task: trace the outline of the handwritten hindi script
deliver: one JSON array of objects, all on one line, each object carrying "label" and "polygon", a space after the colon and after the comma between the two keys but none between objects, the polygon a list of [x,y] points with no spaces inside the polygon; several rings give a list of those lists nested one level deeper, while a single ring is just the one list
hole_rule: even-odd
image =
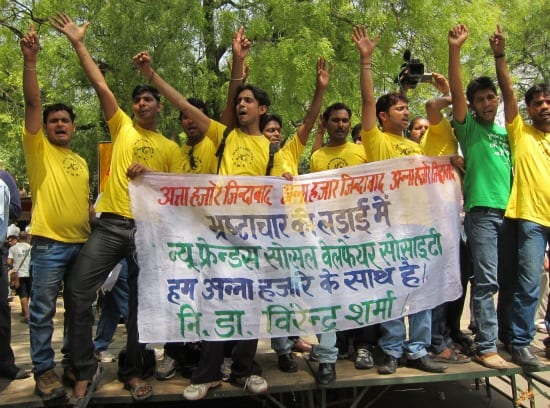
[{"label": "handwritten hindi script", "polygon": [[456,298],[462,293],[459,276],[460,204],[460,181],[447,157],[414,156],[295,177],[291,182],[283,178],[152,173],[130,183],[130,196],[137,227],[136,242],[139,266],[139,319],[140,342],[159,342],[261,338],[318,333],[361,327],[427,309]]}]

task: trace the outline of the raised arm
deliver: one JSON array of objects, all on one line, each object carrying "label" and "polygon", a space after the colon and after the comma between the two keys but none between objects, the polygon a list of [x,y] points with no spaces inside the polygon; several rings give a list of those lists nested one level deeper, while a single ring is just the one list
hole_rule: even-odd
[{"label": "raised arm", "polygon": [[438,97],[433,98],[427,101],[425,106],[426,108],[427,118],[431,125],[434,125],[440,122],[443,117],[441,110],[451,104],[451,97],[449,94],[449,84],[446,78],[441,74],[434,72],[432,72],[433,83],[436,89],[440,91],[442,95]]},{"label": "raised arm", "polygon": [[31,24],[29,32],[21,39],[20,44],[23,56],[23,89],[25,105],[25,128],[32,134],[36,134],[40,129],[42,125],[41,120],[41,111],[42,109],[39,86],[37,78],[37,56],[40,48],[39,39],[35,31],[33,23]]},{"label": "raised arm", "polygon": [[506,122],[511,123],[518,113],[517,100],[513,90],[511,77],[507,66],[505,54],[505,39],[503,31],[500,25],[497,25],[497,29],[489,39],[490,45],[492,49],[495,60],[496,71],[498,83],[501,91],[504,105],[504,113]]},{"label": "raised arm", "polygon": [[318,121],[318,123],[315,135],[313,141],[311,150],[311,154],[312,154],[317,150],[323,147],[324,138],[325,130],[324,121],[322,116],[319,116]]},{"label": "raised arm", "polygon": [[137,54],[133,57],[133,61],[136,67],[152,86],[156,87],[163,96],[187,117],[193,121],[201,133],[205,133],[208,129],[211,119],[206,115],[201,110],[189,103],[187,99],[163,79],[158,73],[154,71],[151,65],[151,56],[146,52],[144,51]]},{"label": "raised arm", "polygon": [[247,72],[245,65],[245,60],[251,46],[251,42],[244,34],[244,27],[241,26],[233,35],[232,48],[233,61],[231,67],[231,74],[230,83],[228,89],[228,94],[225,107],[221,115],[220,122],[231,128],[234,128],[238,126],[238,121],[236,115],[235,102],[238,87],[243,83]]},{"label": "raised arm", "polygon": [[362,105],[361,123],[362,129],[367,131],[373,129],[376,125],[376,102],[374,96],[374,89],[372,73],[372,54],[374,53],[379,37],[379,36],[370,39],[364,26],[355,26],[353,31],[352,38],[360,54],[360,82]]},{"label": "raised arm", "polygon": [[66,36],[71,43],[79,58],[82,67],[96,92],[98,96],[106,119],[110,120],[119,108],[118,104],[114,95],[108,86],[106,81],[99,68],[90,55],[84,43],[84,38],[88,27],[90,23],[87,22],[80,26],[76,25],[66,13],[56,13],[50,20],[53,27],[58,31]]},{"label": "raised arm", "polygon": [[306,145],[310,133],[319,115],[321,109],[324,93],[330,81],[330,75],[332,72],[333,66],[327,69],[327,63],[325,59],[320,56],[317,60],[316,68],[317,72],[316,77],[316,85],[312,101],[307,111],[302,125],[298,128],[297,133],[298,136],[302,145]]},{"label": "raised arm", "polygon": [[449,80],[450,90],[452,98],[452,107],[454,119],[461,123],[465,121],[468,108],[466,98],[463,90],[461,69],[460,62],[460,50],[463,44],[466,40],[468,36],[468,31],[465,25],[459,24],[451,29],[448,34],[449,54],[448,76]]}]

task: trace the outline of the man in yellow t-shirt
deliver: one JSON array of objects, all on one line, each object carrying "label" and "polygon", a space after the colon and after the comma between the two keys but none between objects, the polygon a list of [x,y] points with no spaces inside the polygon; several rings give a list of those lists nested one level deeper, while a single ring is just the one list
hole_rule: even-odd
[{"label": "man in yellow t-shirt", "polygon": [[[198,131],[207,135],[222,153],[218,174],[225,175],[238,175],[261,176],[265,175],[280,176],[284,173],[284,163],[280,153],[274,154],[273,167],[268,171],[270,144],[266,137],[261,134],[259,126],[261,116],[265,114],[270,103],[268,95],[262,90],[251,85],[240,85],[236,91],[235,110],[239,126],[226,134],[226,126],[206,116],[201,110],[189,103],[187,99],[161,78],[151,67],[151,59],[148,53],[140,52],[133,58],[137,68],[171,103],[196,124]],[[186,399],[197,400],[205,397],[209,389],[219,386],[222,377],[220,370],[224,356],[224,341],[203,341],[201,348],[201,354],[199,365],[192,375],[190,385],[184,389],[183,395]],[[267,382],[261,375],[261,369],[254,359],[257,348],[257,339],[236,340],[232,353],[233,361],[230,381],[247,389],[254,394],[265,393],[268,388]],[[237,52],[242,44],[248,44],[240,29],[235,35],[233,41],[233,54],[232,75],[235,80],[241,81],[245,54]]]},{"label": "man in yellow t-shirt", "polygon": [[135,400],[142,400],[153,396],[152,386],[142,381],[144,370],[142,363],[146,345],[139,342],[137,327],[138,292],[137,285],[139,269],[136,260],[134,236],[135,224],[132,215],[128,190],[128,181],[148,171],[181,173],[184,165],[178,145],[157,132],[157,117],[162,108],[158,91],[149,85],[137,85],[132,94],[132,106],[135,122],[121,110],[114,95],[108,86],[99,68],[90,55],[84,43],[84,39],[88,23],[78,26],[65,14],[59,13],[52,18],[52,26],[68,38],[76,52],[83,68],[98,96],[106,119],[113,144],[111,166],[108,181],[95,210],[102,214],[94,222],[93,232],[78,257],[68,281],[67,288],[70,306],[67,310],[69,336],[76,381],[70,403],[86,406],[101,376],[101,369],[93,354],[92,328],[93,318],[91,307],[97,291],[112,269],[125,257],[128,265],[129,311],[127,325],[126,357],[119,367],[118,377]]},{"label": "man in yellow t-shirt", "polygon": [[[296,133],[284,142],[281,148],[281,153],[285,154],[285,162],[289,173],[293,175],[298,175],[298,167],[300,159],[314,124],[321,109],[323,96],[329,81],[332,68],[327,69],[325,58],[318,58],[316,65],[316,87],[312,101],[306,113],[303,124],[298,128]],[[278,358],[278,366],[281,371],[289,373],[297,371],[297,366],[292,351],[294,344],[298,341],[299,337],[278,337],[271,339],[271,346],[276,353]],[[281,135],[282,119],[276,114],[262,116],[260,123],[260,128],[262,132],[272,145],[278,146],[281,145]]]},{"label": "man in yellow t-shirt", "polygon": [[[370,39],[364,27],[355,27],[352,37],[360,54],[360,82],[362,102],[362,128],[361,135],[364,147],[369,161],[384,160],[399,157],[425,154],[421,145],[404,137],[404,132],[407,128],[409,123],[408,101],[405,95],[396,93],[382,95],[375,103],[372,73],[372,57],[378,41],[378,37]],[[378,344],[384,353],[384,361],[377,371],[381,374],[393,374],[397,368],[397,362],[405,351],[407,355],[407,365],[422,370],[430,372],[442,372],[448,369],[446,365],[433,361],[428,354],[427,348],[431,342],[431,310],[426,310],[408,316],[409,324],[409,338],[406,342],[406,329],[403,317],[388,321],[380,324],[381,334]],[[382,131],[377,128],[377,120],[381,123]]]},{"label": "man in yellow t-shirt", "polygon": [[[183,173],[202,174],[215,174],[217,169],[216,148],[210,139],[204,136],[206,134],[200,132],[195,124],[191,119],[180,112],[179,120],[187,138],[186,142],[181,148],[184,164]],[[201,100],[194,98],[190,98],[189,102],[201,110],[208,116],[208,111],[205,103]]]},{"label": "man in yellow t-shirt", "polygon": [[[71,143],[76,127],[74,123],[75,115],[71,107],[63,104],[55,104],[46,107],[43,113],[36,69],[37,56],[40,49],[39,39],[32,25],[30,30],[22,39],[20,43],[24,61],[23,86],[25,101],[25,120],[23,132],[23,145],[33,204],[30,231],[32,235],[32,275],[29,330],[31,342],[31,356],[35,381],[35,393],[46,401],[59,398],[65,395],[64,386],[55,371],[54,351],[51,342],[57,297],[63,283],[67,283],[71,268],[83,244],[87,239],[90,232],[89,219],[89,174],[87,164],[83,158],[71,150]],[[66,355],[63,361],[64,368],[68,368],[68,340],[65,336],[62,352]],[[63,295],[67,300],[67,291]]]},{"label": "man in yellow t-shirt", "polygon": [[[310,172],[316,172],[353,166],[366,163],[367,160],[363,146],[347,140],[350,131],[351,109],[343,103],[337,102],[326,108],[322,115],[322,125],[329,135],[327,143],[312,154],[310,164]],[[319,360],[319,368],[317,382],[323,386],[332,383],[336,378],[335,364],[338,355],[337,338],[336,332],[318,334],[319,345],[313,345],[313,351]],[[366,367],[359,367],[356,359],[356,368],[369,368],[373,365],[371,353],[367,346],[370,344],[360,344],[358,348],[357,357],[366,360]],[[372,344],[378,335],[374,334],[377,330],[377,326],[369,326],[360,330],[368,333],[361,338],[371,339],[366,342]],[[344,331],[342,336],[346,338],[350,331]]]},{"label": "man in yellow t-shirt", "polygon": [[[525,95],[526,112],[532,124],[528,124],[521,118],[506,61],[505,50],[505,36],[499,25],[489,41],[494,55],[498,82],[504,102],[504,113],[514,169],[514,177],[509,200],[506,208],[504,227],[511,232],[516,240],[517,262],[507,264],[500,280],[499,305],[499,324],[509,329],[511,352],[513,362],[529,369],[539,369],[545,366],[531,351],[530,347],[535,331],[534,322],[540,287],[540,272],[542,268],[546,247],[550,238],[550,151],[550,85],[546,83],[537,84],[528,89]],[[546,339],[545,346],[550,350],[550,341]]]}]

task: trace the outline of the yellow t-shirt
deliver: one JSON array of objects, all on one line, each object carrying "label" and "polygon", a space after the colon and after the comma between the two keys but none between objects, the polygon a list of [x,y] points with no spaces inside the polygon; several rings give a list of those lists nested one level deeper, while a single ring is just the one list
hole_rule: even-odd
[{"label": "yellow t-shirt", "polygon": [[368,161],[371,162],[412,155],[423,155],[424,153],[423,147],[419,144],[402,136],[389,133],[383,132],[375,125],[373,128],[367,131],[361,128],[361,137],[363,145]]},{"label": "yellow t-shirt", "polygon": [[32,235],[39,236],[66,243],[82,243],[86,241],[90,233],[89,216],[89,173],[86,161],[72,150],[54,145],[49,142],[42,129],[36,134],[30,134],[24,127],[23,132],[23,146],[32,199],[32,215],[30,229]]},{"label": "yellow t-shirt", "polygon": [[128,178],[126,174],[128,167],[134,162],[138,162],[158,172],[183,173],[183,159],[178,145],[173,141],[166,138],[160,133],[144,129],[134,124],[131,118],[120,109],[108,122],[111,138],[113,143],[111,165],[109,176],[105,189],[98,202],[96,211],[113,213],[132,218],[128,188]]},{"label": "yellow t-shirt", "polygon": [[[238,127],[230,131],[225,142],[225,146],[219,173],[221,175],[242,175],[265,176],[269,159],[269,147],[270,143],[264,135],[249,135],[242,132]],[[224,131],[226,126],[212,119],[210,125],[205,135],[210,138],[217,149],[222,140]],[[275,153],[273,166],[270,172],[270,176],[281,176],[285,170],[284,155],[279,152]]]},{"label": "yellow t-shirt", "polygon": [[448,119],[444,118],[438,123],[433,125],[431,124],[421,140],[421,145],[423,148],[426,155],[430,156],[453,155],[458,153],[458,142],[453,132],[453,130]]},{"label": "yellow t-shirt", "polygon": [[[204,174],[216,174],[217,166],[216,148],[211,139],[204,137],[200,142],[193,146],[186,144],[181,147],[181,151],[183,160],[183,173]],[[192,167],[190,150],[192,149],[195,167],[194,170]]]},{"label": "yellow t-shirt", "polygon": [[312,154],[310,164],[310,172],[316,172],[333,169],[337,169],[367,163],[367,158],[364,150],[362,146],[348,141],[348,142],[338,146],[325,146],[317,150]]},{"label": "yellow t-shirt", "polygon": [[281,151],[284,155],[284,159],[289,173],[293,175],[298,175],[298,167],[300,159],[305,147],[301,142],[299,138],[296,133],[286,142],[281,149]]},{"label": "yellow t-shirt", "polygon": [[506,217],[531,221],[550,228],[550,133],[539,130],[530,125],[526,124],[518,114],[511,123],[506,124],[515,172],[512,188],[506,211]]}]

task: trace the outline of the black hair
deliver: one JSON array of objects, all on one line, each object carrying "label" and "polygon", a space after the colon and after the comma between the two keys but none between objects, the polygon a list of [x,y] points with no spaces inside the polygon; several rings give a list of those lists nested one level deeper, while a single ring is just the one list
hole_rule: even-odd
[{"label": "black hair", "polygon": [[352,139],[355,143],[357,140],[361,140],[361,134],[360,136],[361,129],[362,127],[360,122],[353,127],[351,132],[352,138]]},{"label": "black hair", "polygon": [[345,104],[340,102],[337,102],[327,107],[323,113],[322,116],[324,122],[327,122],[332,112],[338,110],[346,110],[348,113],[350,119],[351,119],[352,113],[351,109]]},{"label": "black hair", "polygon": [[[202,111],[206,116],[210,117],[206,103],[202,100],[197,98],[187,98],[188,102]],[[180,110],[179,115],[179,121],[181,121],[183,116],[183,114]]]},{"label": "black hair", "polygon": [[479,91],[488,89],[498,95],[496,86],[494,82],[490,77],[486,76],[481,76],[471,80],[467,87],[466,92],[466,96],[469,103],[473,107],[474,95]]},{"label": "black hair", "polygon": [[142,94],[147,92],[152,94],[152,95],[160,104],[161,98],[159,91],[156,88],[149,85],[144,84],[140,84],[135,87],[132,92],[132,100],[136,98],[138,96]]},{"label": "black hair", "polygon": [[276,114],[265,114],[267,115],[262,115],[260,119],[260,123],[259,128],[260,126],[260,130],[262,133],[264,129],[267,124],[271,121],[276,121],[282,128],[282,119],[280,115]]},{"label": "black hair", "polygon": [[44,108],[43,113],[43,123],[46,124],[47,122],[48,117],[51,113],[61,111],[66,111],[69,115],[72,122],[74,123],[75,119],[76,119],[76,115],[71,107],[65,104],[61,103],[58,103],[54,104],[48,105]]},{"label": "black hair", "polygon": [[235,100],[235,105],[237,105],[239,96],[240,93],[245,90],[250,90],[253,94],[255,98],[258,102],[260,106],[264,106],[269,107],[271,103],[270,99],[267,93],[261,89],[249,84],[244,84],[246,85],[241,85],[237,88]]},{"label": "black hair", "polygon": [[525,102],[528,107],[536,95],[540,93],[545,94],[550,94],[550,85],[547,83],[541,83],[533,86],[526,91],[525,96]]}]

